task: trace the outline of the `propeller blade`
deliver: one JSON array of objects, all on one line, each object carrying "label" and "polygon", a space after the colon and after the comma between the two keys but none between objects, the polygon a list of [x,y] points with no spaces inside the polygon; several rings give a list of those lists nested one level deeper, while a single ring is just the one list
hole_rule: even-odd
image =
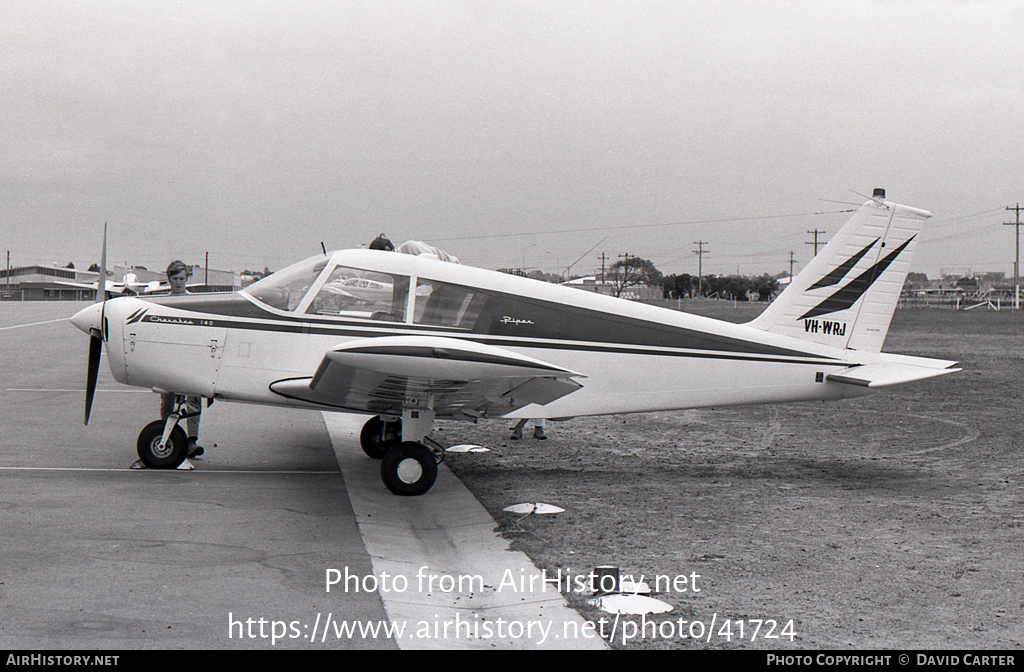
[{"label": "propeller blade", "polygon": [[103,340],[105,336],[105,305],[107,296],[106,289],[107,226],[105,221],[101,257],[99,278],[97,284],[96,301],[102,301],[101,316],[98,333],[91,328],[89,356],[87,368],[87,380],[84,419],[84,424],[88,425],[98,377],[98,373],[102,350]]},{"label": "propeller blade", "polygon": [[87,375],[87,381],[85,407],[84,424],[88,425],[97,382],[100,361],[102,349],[102,338],[93,334],[90,338],[90,344]]},{"label": "propeller blade", "polygon": [[104,223],[103,245],[102,247],[99,279],[97,285],[96,301],[106,301],[106,267],[107,245],[107,222]]}]

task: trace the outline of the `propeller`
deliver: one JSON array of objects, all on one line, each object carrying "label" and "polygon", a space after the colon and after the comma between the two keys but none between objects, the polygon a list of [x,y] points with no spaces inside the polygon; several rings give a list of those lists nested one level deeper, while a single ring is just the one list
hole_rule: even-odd
[{"label": "propeller", "polygon": [[90,339],[89,356],[87,370],[86,397],[85,401],[84,424],[88,425],[96,387],[105,329],[106,279],[107,231],[107,225],[105,222],[104,229],[99,278],[97,284],[96,302],[102,301],[100,316],[99,327],[90,328]]}]

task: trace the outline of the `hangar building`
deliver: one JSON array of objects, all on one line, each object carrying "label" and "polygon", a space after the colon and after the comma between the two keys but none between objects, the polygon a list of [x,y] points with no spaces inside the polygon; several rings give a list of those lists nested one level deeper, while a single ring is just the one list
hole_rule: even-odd
[{"label": "hangar building", "polygon": [[[0,268],[0,300],[59,300],[90,301],[94,299],[99,272],[85,271],[57,266],[33,265],[20,267]],[[206,292],[233,291],[241,288],[241,278],[236,272],[193,267],[193,274],[188,286],[188,291],[193,293]],[[116,265],[107,275],[108,282],[124,283],[127,276],[135,275],[135,283],[166,282],[164,271],[151,271],[139,268],[128,268]],[[208,273],[208,285],[202,284]],[[156,293],[167,293],[165,289]]]}]

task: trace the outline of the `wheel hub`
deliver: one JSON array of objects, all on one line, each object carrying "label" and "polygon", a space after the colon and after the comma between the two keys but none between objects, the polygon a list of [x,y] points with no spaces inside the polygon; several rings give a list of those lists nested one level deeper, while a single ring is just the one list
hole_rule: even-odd
[{"label": "wheel hub", "polygon": [[172,441],[169,439],[161,448],[160,443],[161,437],[157,437],[151,444],[151,451],[154,456],[158,458],[165,458],[169,456],[173,450]]},{"label": "wheel hub", "polygon": [[408,458],[401,461],[397,468],[397,473],[398,477],[403,483],[410,484],[414,484],[419,481],[423,474],[423,469],[418,460],[412,458]]}]

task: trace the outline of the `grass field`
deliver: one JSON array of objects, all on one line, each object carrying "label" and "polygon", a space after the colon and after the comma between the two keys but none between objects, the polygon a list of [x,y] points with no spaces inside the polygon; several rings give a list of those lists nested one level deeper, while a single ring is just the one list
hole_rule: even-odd
[{"label": "grass field", "polygon": [[[588,418],[549,424],[549,441],[508,441],[507,423],[443,424],[444,440],[450,444],[469,442],[491,446],[491,453],[450,455],[448,464],[500,522],[503,534],[550,572],[585,573],[597,565],[616,564],[622,573],[652,577],[699,574],[700,592],[664,590],[656,596],[676,609],[653,620],[672,623],[647,631],[647,637],[614,644],[627,648],[1019,648],[1024,642],[1021,614],[1024,603],[1024,521],[1020,431],[1020,382],[1024,377],[1020,313],[910,309],[897,311],[884,350],[961,361],[964,371],[854,400]],[[713,302],[683,303],[684,309],[740,323],[755,316],[760,306]],[[539,501],[565,507],[565,514],[522,517],[501,511],[511,503]],[[679,619],[717,625],[699,641],[680,636]],[[778,638],[750,637],[757,621],[776,620]],[[599,615],[574,596],[573,600],[591,618]],[[782,634],[790,620],[795,637]]]}]

